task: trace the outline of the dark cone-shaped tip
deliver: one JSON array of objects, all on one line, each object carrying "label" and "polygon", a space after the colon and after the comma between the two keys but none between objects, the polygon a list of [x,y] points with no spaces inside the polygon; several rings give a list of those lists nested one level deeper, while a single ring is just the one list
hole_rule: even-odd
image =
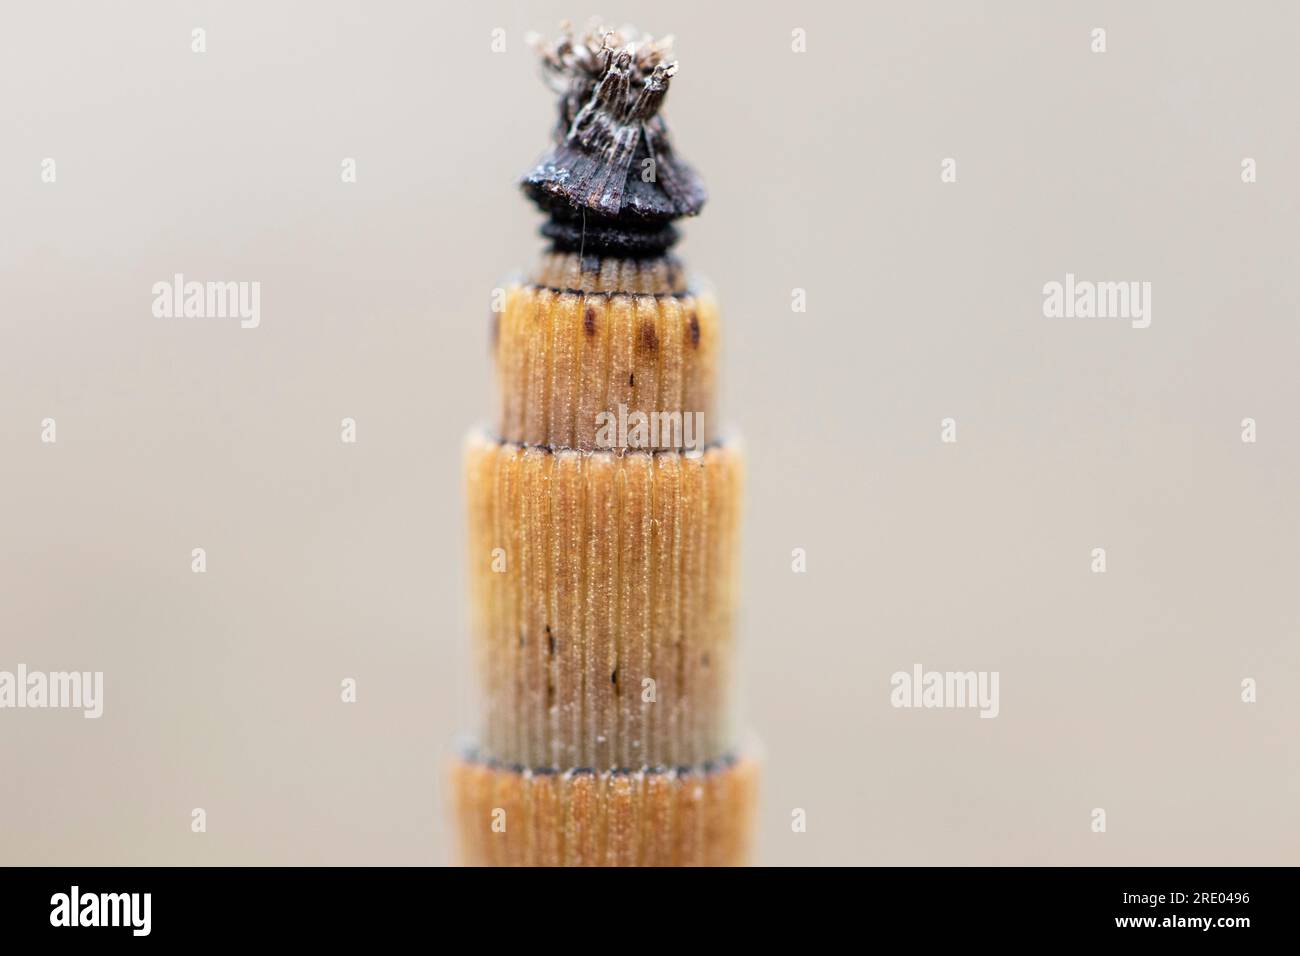
[{"label": "dark cone-shaped tip", "polygon": [[576,233],[579,247],[589,241],[631,254],[655,254],[675,242],[676,231],[669,225],[673,219],[698,214],[707,196],[696,173],[675,154],[660,110],[678,65],[667,58],[671,40],[629,37],[614,31],[592,30],[579,39],[568,29],[559,39],[540,48],[543,66],[560,99],[554,145],[521,182],[527,194],[553,218],[543,232],[565,248]]}]

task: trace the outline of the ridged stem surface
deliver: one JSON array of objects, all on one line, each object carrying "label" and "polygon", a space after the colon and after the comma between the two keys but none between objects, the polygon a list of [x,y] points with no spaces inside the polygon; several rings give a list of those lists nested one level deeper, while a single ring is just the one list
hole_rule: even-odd
[{"label": "ridged stem surface", "polygon": [[535,768],[627,768],[692,765],[719,757],[730,746],[728,694],[736,579],[735,556],[741,476],[739,456],[729,448],[713,447],[694,459],[675,453],[554,451],[503,444],[481,436],[471,439],[467,453],[474,626],[485,709],[482,746],[493,759]]},{"label": "ridged stem surface", "polygon": [[[596,258],[555,251],[546,255],[528,281],[507,288],[503,310],[492,317],[496,417],[490,430],[471,434],[465,455],[475,661],[482,706],[477,755],[455,763],[452,776],[463,859],[470,864],[601,865],[728,865],[746,862],[758,771],[752,759],[732,760],[731,687],[742,466],[737,447],[715,440],[718,314],[711,298],[691,292],[675,259]],[[648,446],[636,431],[637,415],[658,416],[659,432]],[[610,417],[626,425],[611,436]]]},{"label": "ridged stem surface", "polygon": [[[709,297],[558,291],[544,286],[524,285],[507,289],[504,310],[495,320],[496,436],[525,444],[586,450],[599,448],[600,413],[678,414],[702,413],[703,444],[717,432],[714,401],[718,344],[717,309]],[[669,430],[655,447],[672,447]]]},{"label": "ridged stem surface", "polygon": [[464,759],[451,769],[464,863],[476,866],[734,866],[747,863],[757,792],[757,765],[751,760],[690,771],[538,773],[501,768]]}]

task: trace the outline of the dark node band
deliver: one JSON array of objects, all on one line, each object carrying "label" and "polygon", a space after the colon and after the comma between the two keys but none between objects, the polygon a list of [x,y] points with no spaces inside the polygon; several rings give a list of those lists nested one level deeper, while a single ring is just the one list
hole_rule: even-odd
[{"label": "dark node band", "polygon": [[594,221],[594,217],[589,217],[588,221],[552,218],[540,228],[541,234],[550,240],[554,251],[579,253],[585,256],[613,256],[621,258],[637,259],[661,256],[678,241],[679,233],[670,223],[644,229],[640,229],[606,221]]}]

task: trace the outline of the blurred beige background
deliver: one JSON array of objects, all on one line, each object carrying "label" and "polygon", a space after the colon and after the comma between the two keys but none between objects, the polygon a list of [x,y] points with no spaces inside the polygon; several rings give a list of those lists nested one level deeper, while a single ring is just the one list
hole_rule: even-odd
[{"label": "blurred beige background", "polygon": [[[717,288],[727,324],[725,406],[749,450],[740,713],[766,752],[758,861],[771,864],[1294,864],[1300,858],[1298,384],[1296,10],[1288,4],[758,3],[741,7],[666,1],[585,8],[566,3],[17,3],[0,38],[0,668],[103,670],[106,712],[0,710],[0,863],[441,863],[450,860],[440,767],[473,723],[465,618],[460,440],[488,410],[487,315],[490,290],[537,255],[539,219],[513,185],[543,148],[554,111],[523,36],[595,13],[677,37],[682,68],[665,109],[681,152],[704,174],[713,198],[678,252]],[[1000,671],[1001,716],[890,708],[889,676],[912,668]],[[151,285],[174,275],[261,283],[261,325],[153,318]],[[1153,324],[1042,318],[1042,287],[1065,276],[1153,283]],[[341,418],[357,419],[357,445],[339,442]],[[943,417],[958,420],[958,443],[939,443]],[[1092,548],[1107,548],[1108,573],[1090,573]],[[40,443],[42,418],[57,419],[57,445]],[[1241,158],[1257,159],[1258,183],[1241,183]],[[191,808],[206,809],[208,833],[190,833]],[[355,706],[338,700],[344,677],[359,682]],[[207,549],[208,573],[190,573],[193,547]],[[1244,416],[1258,420],[1258,443],[1239,440]],[[808,573],[790,572],[793,547],[807,549]],[[1090,53],[1092,28],[1106,28],[1108,52]],[[958,160],[958,182],[939,182],[944,157]],[[1090,832],[1092,808],[1107,810],[1108,833]],[[1239,701],[1244,677],[1258,681],[1258,703]],[[207,30],[207,53],[190,52],[192,28]],[[356,158],[357,183],[339,181],[343,158]],[[807,290],[808,312],[791,313],[793,288]],[[791,52],[792,29],[806,29],[807,53]],[[807,811],[807,833],[791,832],[792,809]],[[45,157],[56,159],[57,183],[40,182]]]}]

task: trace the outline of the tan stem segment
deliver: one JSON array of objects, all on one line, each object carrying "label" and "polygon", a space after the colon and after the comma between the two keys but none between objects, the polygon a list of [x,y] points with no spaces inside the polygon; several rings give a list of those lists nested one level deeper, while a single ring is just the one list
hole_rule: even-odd
[{"label": "tan stem segment", "polygon": [[480,745],[492,759],[533,768],[631,768],[694,765],[715,759],[730,749],[730,680],[736,583],[736,544],[742,476],[738,452],[715,446],[696,459],[675,453],[553,451],[498,442],[472,435],[466,455],[474,629],[485,716]]},{"label": "tan stem segment", "polygon": [[637,294],[567,291],[540,285],[515,285],[506,290],[503,312],[495,316],[496,431],[500,437],[514,442],[584,450],[636,446],[636,442],[602,445],[601,413],[658,415],[664,424],[651,448],[682,447],[673,430],[702,426],[701,443],[715,435],[714,406],[718,341],[717,309],[711,298],[686,294]]},{"label": "tan stem segment", "polygon": [[757,787],[757,766],[744,758],[735,763],[686,771],[666,771],[537,773],[461,760],[452,767],[451,778],[461,858],[466,865],[591,866],[741,866],[748,861]]}]

